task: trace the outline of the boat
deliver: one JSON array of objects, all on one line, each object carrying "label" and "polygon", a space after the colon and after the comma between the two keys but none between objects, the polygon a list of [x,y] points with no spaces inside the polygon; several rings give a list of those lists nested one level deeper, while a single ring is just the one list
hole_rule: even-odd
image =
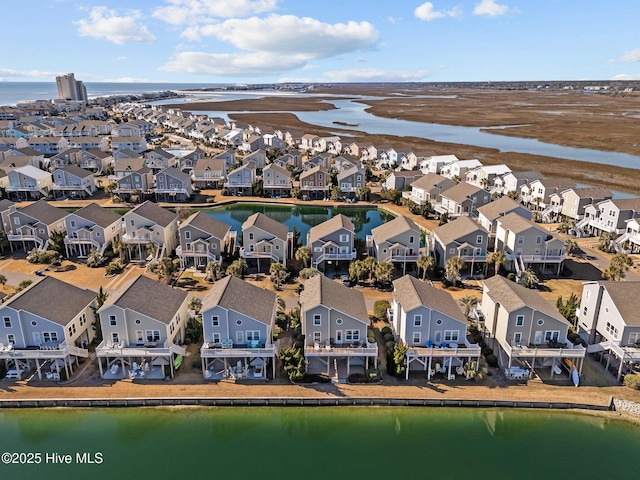
[{"label": "boat", "polygon": [[578,387],[579,385],[579,375],[578,371],[576,367],[571,360],[565,358],[564,361],[563,359],[565,365],[568,369],[574,386]]}]

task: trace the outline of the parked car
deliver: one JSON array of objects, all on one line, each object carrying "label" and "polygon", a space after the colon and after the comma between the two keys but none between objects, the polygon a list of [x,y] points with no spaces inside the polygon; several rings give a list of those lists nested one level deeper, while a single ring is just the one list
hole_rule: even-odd
[{"label": "parked car", "polygon": [[12,370],[8,370],[6,374],[5,379],[18,379],[18,373],[16,369],[10,369]]}]

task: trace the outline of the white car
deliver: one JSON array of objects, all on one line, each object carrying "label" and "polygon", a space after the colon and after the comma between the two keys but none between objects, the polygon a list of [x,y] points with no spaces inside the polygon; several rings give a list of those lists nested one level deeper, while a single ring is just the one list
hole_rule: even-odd
[{"label": "white car", "polygon": [[349,275],[344,274],[340,276],[340,280],[343,285],[350,285],[350,279]]},{"label": "white car", "polygon": [[10,369],[12,370],[8,370],[6,374],[5,379],[18,379],[18,373],[16,369]]}]

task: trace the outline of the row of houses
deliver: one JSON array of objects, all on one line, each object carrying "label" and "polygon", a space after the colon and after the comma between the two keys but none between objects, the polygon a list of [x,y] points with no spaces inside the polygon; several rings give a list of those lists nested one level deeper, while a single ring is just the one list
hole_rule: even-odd
[{"label": "row of houses", "polygon": [[[566,360],[580,373],[587,352],[606,352],[608,367],[616,364],[619,377],[640,359],[640,327],[635,314],[638,282],[585,282],[578,324],[589,340],[588,348],[568,341],[569,324],[554,307],[535,292],[497,275],[484,281],[482,302],[475,313],[484,325],[503,366],[510,373],[515,366],[533,375],[534,369],[548,368],[552,378],[559,373]],[[0,307],[0,356],[9,372],[14,370],[18,379],[30,374],[49,379],[69,378],[79,364],[79,359],[88,357],[87,345],[95,338],[93,328],[96,293],[64,282],[53,277],[45,277],[11,298]],[[96,312],[103,338],[95,350],[101,376],[106,379],[159,379],[173,376],[184,355],[185,326],[189,315],[187,293],[141,275],[110,296]],[[202,300],[202,371],[205,379],[242,378],[263,379],[275,376],[276,345],[273,338],[277,300],[276,294],[229,275],[217,282]],[[468,322],[457,303],[449,294],[407,274],[394,281],[393,301],[389,314],[394,333],[407,345],[406,378],[414,371],[430,380],[437,374],[449,379],[469,375],[478,367],[481,350],[467,335]],[[324,373],[342,382],[352,373],[377,366],[378,345],[367,341],[368,314],[362,293],[318,274],[306,281],[300,300],[304,353],[308,372]]]}]

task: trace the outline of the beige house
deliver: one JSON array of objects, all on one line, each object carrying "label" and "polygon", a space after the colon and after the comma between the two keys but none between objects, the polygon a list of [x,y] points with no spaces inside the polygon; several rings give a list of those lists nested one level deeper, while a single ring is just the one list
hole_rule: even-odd
[{"label": "beige house", "polygon": [[515,213],[528,220],[532,220],[532,212],[524,206],[507,196],[503,196],[483,206],[478,208],[478,221],[485,229],[489,231],[492,236],[495,236],[497,221],[501,218],[510,213]]}]

